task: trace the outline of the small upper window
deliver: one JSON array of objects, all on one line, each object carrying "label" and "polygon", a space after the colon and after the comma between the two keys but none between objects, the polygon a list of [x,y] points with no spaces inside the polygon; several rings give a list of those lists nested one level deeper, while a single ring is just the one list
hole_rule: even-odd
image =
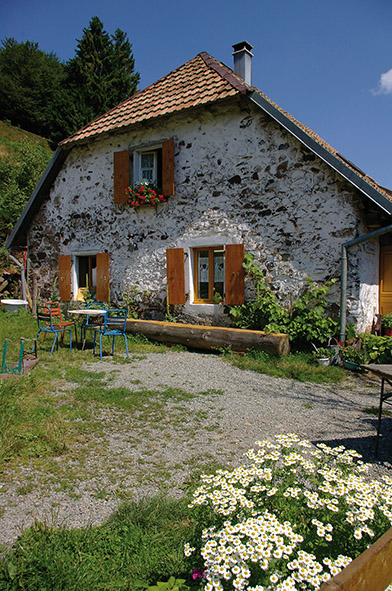
[{"label": "small upper window", "polygon": [[147,182],[160,188],[162,185],[162,148],[159,148],[146,151],[136,151],[134,154],[134,185],[143,182]]}]

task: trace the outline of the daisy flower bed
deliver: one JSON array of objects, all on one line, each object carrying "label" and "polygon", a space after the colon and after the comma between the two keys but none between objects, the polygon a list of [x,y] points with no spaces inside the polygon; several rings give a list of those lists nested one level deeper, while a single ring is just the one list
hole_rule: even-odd
[{"label": "daisy flower bed", "polygon": [[315,446],[294,434],[276,435],[276,442],[264,441],[256,442],[257,447],[246,452],[248,462],[232,470],[219,470],[214,474],[201,476],[201,484],[195,491],[189,508],[200,511],[200,517],[206,520],[197,543],[185,545],[185,554],[188,558],[195,578],[199,578],[200,588],[206,591],[286,591],[320,589],[322,584],[340,571],[384,533],[392,525],[392,479],[384,475],[381,480],[365,480],[368,467],[357,452],[340,447],[331,448],[322,443]]}]

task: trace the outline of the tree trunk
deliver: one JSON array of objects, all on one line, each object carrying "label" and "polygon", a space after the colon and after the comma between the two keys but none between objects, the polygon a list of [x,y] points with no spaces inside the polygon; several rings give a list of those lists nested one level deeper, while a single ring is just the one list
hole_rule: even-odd
[{"label": "tree trunk", "polygon": [[251,348],[279,356],[289,353],[290,348],[288,334],[268,334],[261,331],[246,330],[223,327],[192,325],[187,324],[131,319],[127,319],[127,332],[133,334],[142,334],[151,339],[166,343],[179,343],[191,348],[204,349],[219,349],[227,346],[237,351],[244,351]]}]

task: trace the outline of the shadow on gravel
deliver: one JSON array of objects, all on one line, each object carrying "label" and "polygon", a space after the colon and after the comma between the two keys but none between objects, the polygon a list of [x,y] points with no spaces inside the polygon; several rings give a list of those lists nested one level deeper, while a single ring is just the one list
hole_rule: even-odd
[{"label": "shadow on gravel", "polygon": [[346,448],[354,450],[361,454],[364,462],[374,464],[383,464],[391,466],[392,460],[392,419],[383,416],[381,427],[381,431],[379,441],[379,452],[377,457],[375,453],[377,422],[377,418],[368,421],[374,426],[374,435],[361,437],[348,437],[344,438],[327,440],[323,439],[317,440],[312,440],[312,444],[324,443],[331,447],[336,447],[342,445]]}]

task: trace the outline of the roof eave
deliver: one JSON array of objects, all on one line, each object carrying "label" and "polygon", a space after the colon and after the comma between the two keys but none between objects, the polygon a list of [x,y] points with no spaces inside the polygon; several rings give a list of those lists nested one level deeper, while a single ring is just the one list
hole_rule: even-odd
[{"label": "roof eave", "polygon": [[274,119],[292,135],[319,157],[354,186],[382,209],[387,215],[392,215],[392,202],[357,174],[342,161],[321,145],[312,138],[293,121],[268,101],[257,91],[253,91],[249,96],[252,101],[261,108]]},{"label": "roof eave", "polygon": [[54,181],[66,158],[68,151],[62,148],[57,148],[30,197],[19,218],[5,244],[8,249],[21,245],[21,238],[26,231],[32,217],[38,210],[44,198],[48,193]]}]

